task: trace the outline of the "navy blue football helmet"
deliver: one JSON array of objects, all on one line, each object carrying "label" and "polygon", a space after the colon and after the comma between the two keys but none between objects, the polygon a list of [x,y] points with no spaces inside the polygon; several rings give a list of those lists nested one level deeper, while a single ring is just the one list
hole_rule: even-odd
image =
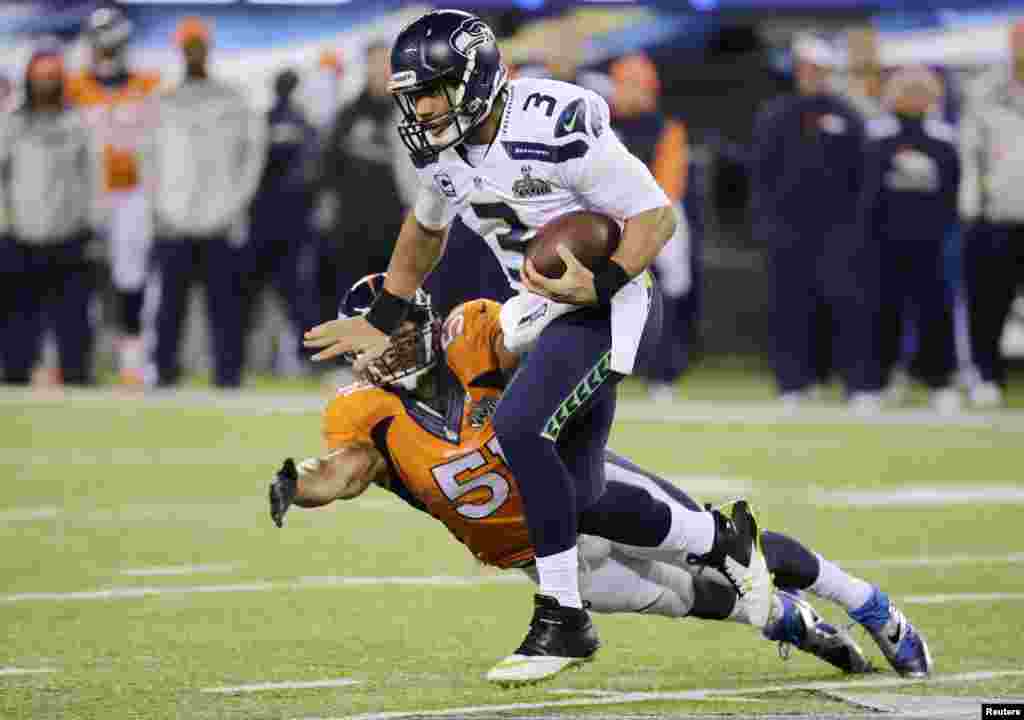
[{"label": "navy blue football helmet", "polygon": [[[459,143],[488,116],[495,100],[507,83],[508,71],[502,62],[494,33],[488,25],[475,15],[457,10],[438,10],[423,15],[401,31],[392,48],[390,89],[404,117],[398,128],[400,137],[409,150],[414,163],[421,166],[434,160],[440,152]],[[416,98],[441,91],[447,96],[450,109],[447,113],[421,121],[415,113]],[[429,133],[442,129],[446,131],[439,136]]]},{"label": "navy blue football helmet", "polygon": [[[434,312],[429,294],[420,288],[413,297],[404,325],[390,337],[391,345],[378,357],[368,364],[364,372],[366,380],[379,387],[396,386],[415,391],[418,378],[435,366],[441,354],[441,322]],[[339,311],[339,319],[365,315],[383,290],[386,273],[377,273],[366,276],[353,285],[344,296]],[[357,358],[358,353],[343,353],[344,360],[353,364]]]}]

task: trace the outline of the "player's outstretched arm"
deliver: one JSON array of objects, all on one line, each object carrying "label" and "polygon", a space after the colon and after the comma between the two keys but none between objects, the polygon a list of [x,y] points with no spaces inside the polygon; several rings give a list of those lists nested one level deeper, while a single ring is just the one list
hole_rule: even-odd
[{"label": "player's outstretched arm", "polygon": [[283,527],[283,519],[292,503],[301,507],[319,507],[335,501],[355,498],[364,492],[371,482],[388,472],[384,457],[372,446],[360,444],[350,444],[338,448],[323,456],[309,458],[297,464],[290,458],[286,459],[269,488],[270,515],[278,527]]},{"label": "player's outstretched arm", "polygon": [[389,335],[401,324],[407,309],[406,301],[412,297],[441,255],[445,235],[443,230],[431,230],[420,224],[410,211],[402,227],[389,265],[384,292],[366,316],[335,319],[316,326],[305,333],[303,345],[307,348],[321,350],[311,358],[316,361],[331,359],[347,352],[360,351],[379,351],[387,344]]}]

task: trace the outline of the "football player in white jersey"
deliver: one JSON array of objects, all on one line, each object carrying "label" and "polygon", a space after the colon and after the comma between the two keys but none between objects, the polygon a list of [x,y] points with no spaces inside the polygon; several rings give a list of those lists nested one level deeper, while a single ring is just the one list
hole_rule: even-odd
[{"label": "football player in white jersey", "polygon": [[[514,288],[524,291],[502,310],[502,324],[508,340],[524,334],[532,343],[528,358],[509,383],[492,419],[508,465],[519,482],[540,583],[531,630],[520,647],[488,675],[494,680],[541,679],[592,655],[600,644],[578,592],[577,511],[591,505],[605,491],[604,452],[614,413],[616,383],[632,371],[642,340],[653,340],[660,331],[660,300],[647,269],[676,228],[671,203],[643,163],[628,152],[610,130],[608,104],[595,93],[565,82],[529,78],[510,81],[491,29],[476,16],[454,9],[427,13],[403,29],[393,46],[391,89],[404,117],[397,128],[421,177],[421,194],[401,229],[382,292],[366,315],[329,321],[306,332],[305,346],[320,349],[313,360],[323,360],[348,352],[380,352],[408,312],[409,302],[443,251],[445,231],[456,215],[489,244]],[[561,247],[567,270],[559,279],[546,279],[523,259],[530,233],[555,218],[578,209],[608,214],[623,224],[622,240],[609,262],[592,273]],[[714,541],[716,534],[738,532],[731,522],[719,527],[707,517],[704,549],[693,554],[728,577],[740,594],[752,593],[760,627],[766,623],[771,594],[770,580],[759,548]],[[740,522],[758,538],[755,520],[750,514]]]}]

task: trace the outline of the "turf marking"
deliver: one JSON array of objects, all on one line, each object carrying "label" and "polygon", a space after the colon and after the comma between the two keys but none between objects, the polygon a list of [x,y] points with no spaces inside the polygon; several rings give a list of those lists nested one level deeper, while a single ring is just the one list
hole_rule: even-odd
[{"label": "turf marking", "polygon": [[120,570],[119,574],[127,576],[139,577],[186,576],[186,575],[199,574],[230,573],[239,567],[238,563],[221,563],[219,564],[204,564],[125,569]]},{"label": "turf marking", "polygon": [[900,601],[905,604],[928,605],[939,605],[963,602],[992,602],[1024,600],[1024,593],[957,593],[913,596],[903,596]]},{"label": "turf marking", "polygon": [[[984,414],[969,412],[942,417],[927,409],[888,410],[872,416],[858,416],[841,406],[814,406],[788,410],[773,402],[756,403],[691,401],[680,400],[663,405],[637,399],[619,401],[617,419],[622,422],[767,425],[782,424],[847,426],[852,425],[982,428],[1014,432],[1024,429],[1024,413],[1017,410],[1002,410]],[[42,393],[32,390],[0,388],[0,406],[64,406],[70,401],[79,407],[112,408],[183,408],[209,412],[230,412],[257,415],[304,414],[321,412],[327,399],[314,391],[289,393],[244,393],[178,389],[172,392],[152,391],[130,397],[110,389],[67,389],[57,393]]]},{"label": "turf marking", "polygon": [[301,720],[394,720],[413,717],[440,717],[466,715],[478,715],[490,713],[563,707],[631,704],[655,701],[695,701],[799,690],[808,691],[830,691],[861,687],[872,688],[908,686],[925,683],[929,685],[984,681],[1007,677],[1024,676],[1024,670],[984,671],[935,676],[924,680],[916,680],[891,677],[860,680],[786,684],[727,689],[705,689],[671,692],[628,692],[606,697],[583,697],[565,700],[460,707],[435,710],[423,709],[331,717],[308,717]]},{"label": "turf marking", "polygon": [[5,667],[0,667],[0,676],[13,676],[39,674],[45,674],[57,672],[57,670],[50,668],[27,668]]},{"label": "turf marking", "polygon": [[[305,576],[289,582],[261,581],[247,583],[180,586],[168,586],[116,587],[82,591],[56,592],[26,592],[0,595],[0,603],[5,604],[38,601],[128,600],[169,595],[174,596],[197,594],[220,594],[312,589],[336,587],[383,586],[442,587],[461,587],[502,584],[525,584],[531,582],[525,574],[510,572],[492,575],[456,576]],[[928,595],[902,596],[899,601],[909,604],[936,605],[969,602],[994,602],[1024,600],[1024,593],[952,593]]]},{"label": "turf marking", "polygon": [[333,576],[305,577],[289,582],[256,581],[251,583],[152,587],[117,587],[83,591],[59,592],[28,592],[0,595],[0,603],[11,603],[41,601],[125,600],[168,595],[175,596],[196,594],[240,593],[282,590],[297,590],[345,586],[364,586],[395,585],[446,587],[485,585],[489,584],[528,583],[529,579],[524,575],[516,573],[460,577],[454,576],[363,577],[351,576]]},{"label": "turf marking", "polygon": [[344,678],[311,681],[269,682],[232,686],[205,688],[199,692],[215,694],[236,694],[280,690],[308,689],[342,687],[360,684],[360,681]]},{"label": "turf marking", "polygon": [[913,567],[945,567],[963,565],[1024,564],[1024,552],[1015,552],[1003,555],[979,555],[957,554],[945,556],[925,556],[897,558],[899,557],[867,560],[836,561],[841,567],[863,569]]},{"label": "turf marking", "polygon": [[40,507],[34,507],[16,508],[0,511],[0,523],[13,522],[31,520],[49,519],[57,516],[62,512],[61,508],[54,506],[44,506]]},{"label": "turf marking", "polygon": [[984,503],[1006,503],[1019,504],[1024,503],[1024,487],[1009,486],[952,487],[920,486],[918,487],[906,487],[896,490],[816,491],[813,495],[813,502],[820,506],[873,507],[912,506],[939,506]]}]

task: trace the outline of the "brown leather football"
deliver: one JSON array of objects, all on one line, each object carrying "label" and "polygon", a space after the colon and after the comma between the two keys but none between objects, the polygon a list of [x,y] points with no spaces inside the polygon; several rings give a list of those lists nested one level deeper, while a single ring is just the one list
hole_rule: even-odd
[{"label": "brown leather football", "polygon": [[610,217],[589,211],[574,211],[558,217],[538,229],[535,236],[528,241],[526,256],[531,259],[537,271],[546,277],[557,280],[566,270],[565,264],[556,251],[558,244],[565,245],[590,271],[599,268],[618,248],[621,232],[618,223]]}]

